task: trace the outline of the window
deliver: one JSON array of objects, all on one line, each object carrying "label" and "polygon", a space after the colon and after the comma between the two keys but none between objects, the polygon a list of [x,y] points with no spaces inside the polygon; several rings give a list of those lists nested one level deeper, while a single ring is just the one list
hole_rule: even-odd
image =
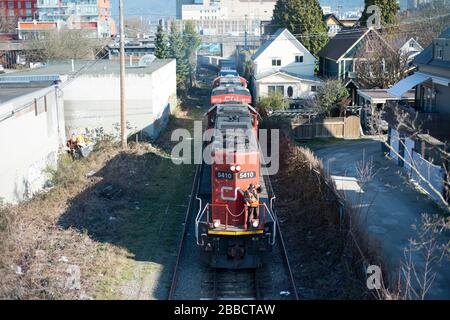
[{"label": "window", "polygon": [[411,48],[415,47],[414,46],[414,45],[413,41],[410,41],[409,46]]},{"label": "window", "polygon": [[281,59],[272,59],[272,66],[281,66]]},{"label": "window", "polygon": [[299,55],[298,55],[296,56],[295,57],[295,62],[298,63],[303,63],[303,56]]},{"label": "window", "polygon": [[289,86],[287,90],[287,93],[288,97],[292,98],[293,94],[293,87],[291,86]]},{"label": "window", "polygon": [[317,86],[313,86],[315,85],[311,86],[311,92],[317,92]]},{"label": "window", "polygon": [[271,94],[278,93],[284,96],[284,86],[270,86],[269,84],[268,89],[269,96]]},{"label": "window", "polygon": [[422,96],[422,103],[423,111],[426,112],[433,112],[434,110],[434,99],[435,97],[433,88],[429,87],[423,87],[421,88]]},{"label": "window", "polygon": [[436,58],[441,59],[443,58],[442,49],[441,47],[437,47],[436,45]]}]

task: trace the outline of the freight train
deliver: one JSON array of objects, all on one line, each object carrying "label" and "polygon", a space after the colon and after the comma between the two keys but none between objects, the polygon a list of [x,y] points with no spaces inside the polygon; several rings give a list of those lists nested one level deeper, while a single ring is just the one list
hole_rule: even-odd
[{"label": "freight train", "polygon": [[[199,206],[195,222],[196,241],[201,251],[202,261],[214,268],[236,269],[259,268],[263,263],[264,257],[270,252],[276,237],[276,220],[272,212],[273,197],[269,197],[260,161],[260,150],[258,142],[258,113],[251,105],[251,94],[246,87],[247,83],[228,63],[227,66],[219,70],[218,77],[212,81],[211,107],[205,115],[207,135],[207,140],[204,145],[204,152],[208,147],[206,154],[210,154],[210,159],[204,162],[201,168],[197,198]],[[259,193],[258,216],[249,216],[249,208],[245,205],[244,194],[250,184],[256,185]]]}]

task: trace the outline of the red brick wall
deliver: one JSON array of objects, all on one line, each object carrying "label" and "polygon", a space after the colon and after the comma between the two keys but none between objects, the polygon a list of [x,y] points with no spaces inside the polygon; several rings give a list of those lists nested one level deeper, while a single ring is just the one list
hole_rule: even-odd
[{"label": "red brick wall", "polygon": [[33,18],[36,13],[37,0],[0,0],[0,14],[1,16],[21,18]]}]

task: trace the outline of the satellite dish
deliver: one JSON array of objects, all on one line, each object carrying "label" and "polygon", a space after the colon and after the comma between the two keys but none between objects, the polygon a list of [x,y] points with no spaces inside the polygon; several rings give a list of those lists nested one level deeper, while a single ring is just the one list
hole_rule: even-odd
[{"label": "satellite dish", "polygon": [[156,56],[152,54],[148,54],[146,55],[145,55],[140,59],[138,64],[140,68],[141,67],[146,67],[152,63],[156,58]]}]

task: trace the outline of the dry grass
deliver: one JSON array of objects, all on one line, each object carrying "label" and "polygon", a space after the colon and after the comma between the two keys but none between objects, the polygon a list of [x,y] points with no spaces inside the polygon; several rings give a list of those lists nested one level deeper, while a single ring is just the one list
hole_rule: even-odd
[{"label": "dry grass", "polygon": [[[60,157],[58,170],[53,173],[54,188],[48,192],[37,195],[31,199],[14,206],[4,206],[0,211],[0,298],[7,299],[85,299],[94,298],[105,293],[98,291],[97,284],[104,279],[113,279],[120,270],[122,264],[126,263],[119,258],[127,255],[124,249],[106,242],[100,242],[92,239],[87,233],[71,227],[63,227],[60,222],[61,218],[74,205],[75,199],[100,182],[108,173],[100,177],[95,174],[113,159],[123,156],[136,155],[135,161],[129,163],[114,161],[115,165],[109,167],[109,182],[113,176],[117,177],[115,183],[119,183],[120,178],[129,178],[130,168],[134,168],[139,175],[148,163],[142,155],[146,153],[158,153],[157,149],[146,143],[131,144],[129,150],[123,153],[116,145],[110,142],[104,142],[97,145],[96,149],[89,158],[76,161],[64,154]],[[77,268],[80,272],[79,288],[76,282]],[[76,281],[70,284],[71,279]]]},{"label": "dry grass", "polygon": [[322,162],[310,150],[296,145],[290,138],[288,134],[283,134],[281,141],[280,170],[274,182],[275,191],[277,195],[278,213],[282,228],[286,236],[296,279],[300,287],[299,293],[306,298],[317,299],[369,299],[374,297],[372,293],[367,290],[365,268],[370,264],[381,264],[376,243],[368,234],[366,228],[358,219],[358,215],[350,209],[344,209],[340,215],[340,207],[349,208],[336,190],[332,181],[324,172]]},{"label": "dry grass", "polygon": [[[137,272],[139,277],[149,277],[148,273],[138,272],[144,266],[157,264],[163,266],[165,274],[170,273],[170,265],[184,212],[183,205],[189,184],[179,184],[180,175],[189,179],[193,174],[193,166],[174,166],[167,151],[171,149],[170,135],[172,130],[179,127],[188,128],[192,126],[192,115],[185,111],[177,110],[155,144],[143,143],[130,143],[128,151],[122,151],[117,144],[107,141],[98,143],[93,153],[87,158],[75,161],[65,154],[61,155],[57,170],[52,172],[53,188],[15,206],[0,206],[0,299],[115,299],[140,298],[139,293],[125,288]],[[97,195],[96,190],[107,183],[113,184],[124,190],[119,199],[108,200]],[[164,298],[165,287],[162,283],[157,288],[157,296],[151,296],[150,292],[142,292],[142,298]],[[166,208],[169,202],[171,214],[166,217],[160,207]],[[175,193],[160,195],[160,191],[168,189]],[[146,285],[158,286],[146,280]],[[138,279],[138,291],[142,281]]]}]

